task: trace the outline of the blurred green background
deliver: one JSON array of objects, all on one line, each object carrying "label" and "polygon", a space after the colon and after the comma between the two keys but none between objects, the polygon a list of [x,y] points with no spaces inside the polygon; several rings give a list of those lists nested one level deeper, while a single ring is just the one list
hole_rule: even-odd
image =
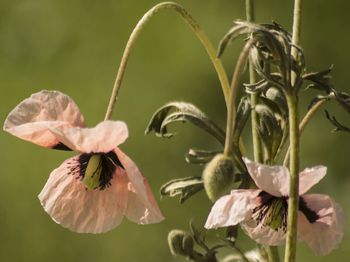
[{"label": "blurred green background", "polygon": [[[181,18],[169,10],[155,17],[146,27],[133,51],[113,118],[127,121],[131,136],[121,148],[136,161],[149,180],[166,218],[161,224],[146,226],[137,225],[124,220],[121,226],[108,233],[100,235],[89,235],[75,234],[55,224],[40,206],[37,195],[44,185],[50,172],[73,153],[44,149],[18,139],[4,132],[0,134],[1,158],[0,191],[0,261],[142,261],[146,262],[167,261],[185,261],[181,258],[173,258],[169,253],[166,241],[168,231],[174,228],[188,229],[188,223],[191,218],[198,227],[202,226],[210,209],[210,202],[202,192],[181,206],[176,199],[160,198],[158,191],[162,184],[173,178],[201,174],[202,167],[187,165],[182,156],[189,147],[219,149],[219,145],[208,136],[189,124],[174,127],[178,135],[169,140],[159,139],[152,135],[144,136],[143,132],[153,112],[167,101],[178,100],[193,102],[223,127],[226,116],[224,102],[216,75],[203,48]],[[131,31],[138,20],[157,1],[145,0],[106,0],[102,1],[82,0],[0,0],[0,121],[4,121],[9,111],[18,103],[29,95],[42,89],[57,89],[71,96],[81,108],[88,125],[94,125],[103,119],[119,61],[125,44]],[[350,91],[347,84],[350,38],[349,30],[350,18],[347,14],[350,5],[347,1],[339,0],[305,1],[303,17],[302,43],[307,59],[308,70],[321,70],[334,63],[333,75],[335,86],[339,89]],[[349,216],[350,192],[348,150],[350,146],[350,134],[331,133],[332,127],[321,111],[303,135],[301,156],[302,167],[320,164],[328,165],[328,175],[312,191],[332,195],[343,207]],[[245,19],[244,0],[220,0],[214,1],[192,0],[179,0],[200,24],[215,46],[236,19]],[[256,14],[258,23],[276,21],[290,30],[293,4],[291,0],[261,0],[256,2]],[[335,261],[349,261],[350,230],[346,229],[344,240],[339,248],[327,257],[315,258],[303,242],[298,247],[298,261]],[[236,42],[223,57],[227,71],[231,73],[241,43]],[[301,113],[304,114],[308,103],[315,93],[311,91],[303,91]],[[347,116],[338,106],[330,106],[330,110],[346,123],[350,123]],[[241,234],[243,248],[253,244]],[[220,231],[211,231],[208,235],[212,241]],[[246,142],[249,148],[250,141],[249,136]]]}]

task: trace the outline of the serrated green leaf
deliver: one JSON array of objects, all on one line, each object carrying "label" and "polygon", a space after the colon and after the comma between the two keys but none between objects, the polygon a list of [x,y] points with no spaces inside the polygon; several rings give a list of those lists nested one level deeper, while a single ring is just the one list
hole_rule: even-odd
[{"label": "serrated green leaf", "polygon": [[180,203],[183,203],[189,198],[204,188],[202,178],[199,176],[193,176],[191,177],[183,178],[170,180],[170,181],[165,184],[160,188],[160,192],[162,196],[167,196],[171,197],[180,196]]},{"label": "serrated green leaf", "polygon": [[191,164],[204,164],[209,162],[213,157],[219,153],[222,153],[222,151],[211,151],[205,150],[193,149],[191,148],[185,155],[185,161]]},{"label": "serrated green leaf", "polygon": [[145,135],[153,131],[154,131],[157,136],[169,138],[175,134],[168,132],[167,128],[169,124],[177,122],[189,122],[210,134],[214,137],[223,145],[225,140],[225,134],[223,130],[213,121],[206,116],[203,112],[191,103],[181,102],[171,102],[158,109],[153,115],[145,131]]},{"label": "serrated green leaf", "polygon": [[341,124],[336,118],[335,116],[331,116],[327,110],[325,110],[325,112],[327,119],[335,126],[335,130],[334,128],[333,132],[342,131],[349,132],[350,134],[350,128],[345,126],[346,125]]}]

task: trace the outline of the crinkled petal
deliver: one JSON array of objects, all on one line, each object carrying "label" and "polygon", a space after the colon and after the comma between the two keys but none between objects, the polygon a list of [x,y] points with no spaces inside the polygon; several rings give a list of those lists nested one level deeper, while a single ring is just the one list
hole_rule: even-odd
[{"label": "crinkled petal", "polygon": [[314,166],[316,167],[308,168],[304,169],[299,175],[299,195],[303,195],[305,193],[312,187],[316,184],[326,175],[327,171],[327,167],[323,166]]},{"label": "crinkled petal", "polygon": [[214,204],[207,219],[205,226],[206,229],[214,228],[231,226],[236,225],[241,222],[251,217],[253,208],[256,206],[256,198],[261,191],[262,190],[249,190],[242,189],[240,190],[232,190],[230,195],[226,195],[218,199]]},{"label": "crinkled petal", "polygon": [[51,131],[56,136],[59,141],[70,148],[75,151],[87,153],[96,152],[94,153],[100,152],[99,153],[103,152],[106,153],[111,151],[126,140],[128,136],[128,131],[127,126],[124,122],[120,121],[114,121],[108,120],[100,123],[96,126],[92,128],[82,128],[78,127],[70,128],[52,128]]},{"label": "crinkled petal", "polygon": [[84,120],[79,109],[73,100],[69,97],[61,92],[55,91],[42,90],[40,92],[33,94],[28,98],[24,100],[13,109],[6,118],[3,129],[13,135],[30,142],[46,147],[55,147],[59,142],[55,136],[50,132],[49,128],[59,128],[75,126],[84,126]]},{"label": "crinkled petal", "polygon": [[287,168],[283,166],[270,166],[257,163],[253,162],[246,158],[243,158],[248,170],[250,175],[254,181],[257,187],[270,194],[277,197],[282,196],[287,196],[289,189],[289,172]]},{"label": "crinkled petal", "polygon": [[241,223],[241,228],[245,231],[248,236],[258,243],[262,244],[267,245],[275,246],[284,244],[286,235],[286,231],[285,233],[282,228],[275,230],[267,226],[264,226],[263,223],[257,223],[255,220],[251,219]]},{"label": "crinkled petal", "polygon": [[118,148],[114,150],[123,166],[129,180],[128,191],[128,201],[126,213],[125,215],[132,221],[140,224],[144,224],[157,223],[163,220],[164,218],[154,197],[150,187],[147,181],[141,173],[135,163],[125,154]]},{"label": "crinkled petal", "polygon": [[126,209],[127,199],[127,185],[128,181],[121,169],[117,169],[112,178],[111,185],[103,190],[96,189],[94,190],[87,190],[77,175],[69,174],[73,164],[75,166],[78,160],[78,156],[67,160],[59,167],[52,172],[45,186],[39,195],[40,202],[45,210],[55,222],[72,231],[80,233],[101,233],[109,231],[121,223]]},{"label": "crinkled petal", "polygon": [[314,222],[310,223],[302,212],[298,211],[298,229],[299,237],[306,242],[316,255],[323,256],[329,254],[333,250],[338,247],[343,237],[345,220],[344,213],[341,207],[332,199],[328,195],[314,194],[302,196],[308,208],[317,213],[319,218]]}]

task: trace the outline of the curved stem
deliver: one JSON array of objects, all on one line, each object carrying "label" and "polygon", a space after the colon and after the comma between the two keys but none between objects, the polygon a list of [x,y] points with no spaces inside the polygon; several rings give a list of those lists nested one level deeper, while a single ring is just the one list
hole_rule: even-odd
[{"label": "curved stem", "polygon": [[220,60],[216,56],[216,51],[215,49],[206,35],[201,29],[197,23],[187,11],[180,5],[176,3],[172,2],[165,2],[158,4],[149,10],[141,19],[137,24],[131,34],[126,45],[120,64],[114,84],[112,93],[107,110],[105,117],[105,120],[110,119],[113,111],[114,107],[120,88],[130,54],[132,48],[145,25],[153,16],[163,10],[169,9],[174,11],[181,15],[191,28],[198,38],[206,50],[214,66],[220,81],[221,85],[225,97],[226,105],[228,101],[229,85],[227,76],[224,68]]},{"label": "curved stem", "polygon": [[[314,104],[304,117],[300,123],[299,126],[299,133],[301,136],[301,134],[304,130],[307,124],[308,124],[315,114],[327,100],[325,99],[321,100],[318,101],[318,102]],[[289,163],[290,147],[289,147],[285,156],[283,164],[285,166],[287,166]]]},{"label": "curved stem", "polygon": [[224,153],[227,156],[231,156],[233,153],[232,147],[233,141],[233,132],[235,124],[236,109],[235,102],[236,97],[239,86],[239,79],[244,69],[245,63],[249,54],[250,49],[252,45],[255,41],[254,39],[250,39],[245,45],[239,56],[232,79],[231,84],[229,99],[228,108],[227,118],[226,135]]}]

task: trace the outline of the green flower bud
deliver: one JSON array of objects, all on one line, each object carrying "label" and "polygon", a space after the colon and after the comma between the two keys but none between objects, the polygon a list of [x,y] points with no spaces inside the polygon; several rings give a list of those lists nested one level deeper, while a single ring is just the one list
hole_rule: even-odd
[{"label": "green flower bud", "polygon": [[182,230],[178,230],[174,229],[169,232],[168,237],[168,244],[171,252],[173,256],[179,255],[186,256],[190,255],[193,251],[194,242],[192,236],[188,233]]},{"label": "green flower bud", "polygon": [[204,187],[208,196],[210,200],[214,202],[220,197],[226,193],[231,189],[234,178],[234,166],[233,159],[223,154],[218,154],[210,161],[204,170],[202,177],[204,181]]}]

